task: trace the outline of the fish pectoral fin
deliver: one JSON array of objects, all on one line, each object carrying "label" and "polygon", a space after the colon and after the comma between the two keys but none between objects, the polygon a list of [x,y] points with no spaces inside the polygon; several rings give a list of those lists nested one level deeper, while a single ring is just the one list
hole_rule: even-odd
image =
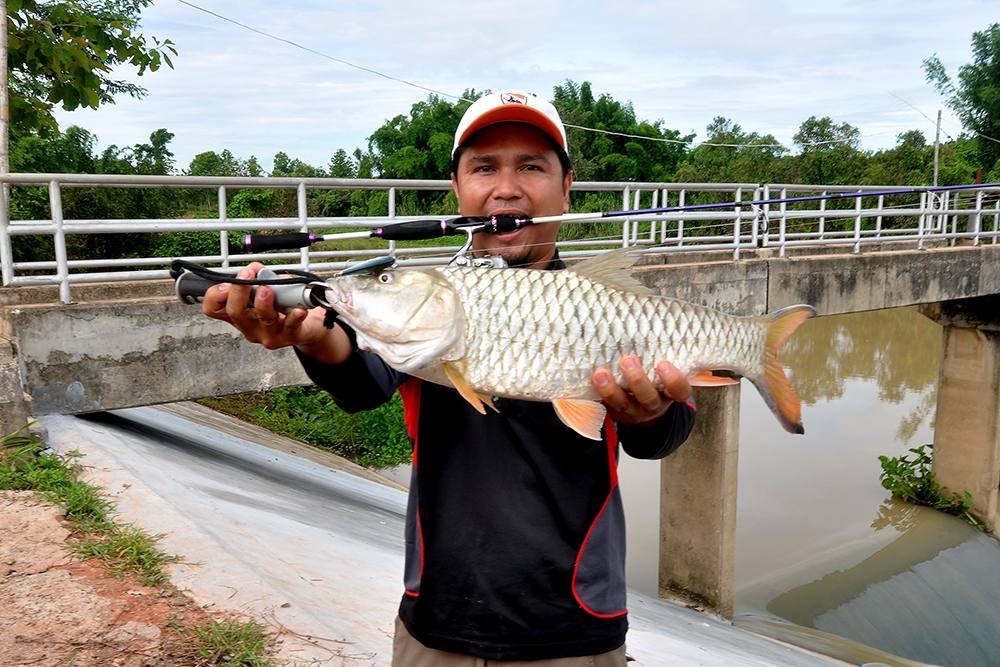
[{"label": "fish pectoral fin", "polygon": [[480,392],[476,392],[476,395],[482,403],[492,409],[494,412],[499,414],[499,410],[493,402],[493,397],[484,393]]},{"label": "fish pectoral fin", "polygon": [[727,386],[739,384],[739,379],[727,376],[721,376],[713,375],[710,370],[702,370],[689,377],[689,382],[691,386],[704,387],[712,387]]},{"label": "fish pectoral fin", "polygon": [[552,402],[556,414],[565,425],[584,437],[594,440],[601,440],[601,429],[605,421],[606,409],[602,403],[596,401],[581,399],[557,399]]},{"label": "fish pectoral fin", "polygon": [[470,405],[480,413],[485,415],[486,411],[481,397],[468,383],[458,365],[452,362],[442,364],[442,367],[449,380],[458,391],[463,398],[468,401]]}]

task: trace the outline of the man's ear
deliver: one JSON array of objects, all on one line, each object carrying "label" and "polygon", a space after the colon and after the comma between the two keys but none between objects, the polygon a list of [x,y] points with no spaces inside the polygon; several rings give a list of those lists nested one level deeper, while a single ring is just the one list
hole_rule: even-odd
[{"label": "man's ear", "polygon": [[[563,185],[564,192],[563,195],[563,212],[565,213],[569,212],[569,200],[570,190],[573,180],[573,171],[568,171],[565,177]],[[454,183],[454,176],[453,181]]]},{"label": "man's ear", "polygon": [[459,193],[458,180],[456,174],[453,172],[451,175],[451,183],[453,191],[457,200],[459,197]]}]

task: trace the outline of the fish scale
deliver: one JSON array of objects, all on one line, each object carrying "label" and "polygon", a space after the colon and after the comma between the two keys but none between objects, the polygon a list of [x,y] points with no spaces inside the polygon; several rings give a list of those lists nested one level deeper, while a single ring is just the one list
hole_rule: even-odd
[{"label": "fish scale", "polygon": [[628,388],[618,365],[625,355],[637,355],[649,379],[659,387],[655,364],[665,359],[687,374],[693,387],[736,383],[711,373],[722,369],[751,380],[786,431],[802,433],[800,404],[777,357],[778,349],[802,322],[816,313],[809,305],[790,306],[763,317],[739,317],[651,293],[627,273],[632,259],[626,250],[591,258],[561,272],[518,268],[498,270],[449,267],[347,275],[328,280],[330,304],[334,304],[342,320],[354,328],[359,347],[378,353],[390,366],[424,379],[455,387],[472,406],[482,412],[484,398],[493,395],[551,402],[558,416],[568,426],[586,438],[599,439],[606,412],[592,383],[593,371],[607,367],[621,386]]},{"label": "fish scale", "polygon": [[582,278],[573,271],[504,270],[500,271],[439,268],[438,272],[456,289],[466,316],[464,375],[473,388],[490,394],[544,400],[559,398],[597,398],[591,379],[595,368],[610,367],[618,383],[625,384],[617,364],[623,355],[634,354],[641,359],[650,379],[658,384],[654,363],[665,358],[686,373],[709,367],[760,374],[763,352],[762,319],[727,317],[716,311],[662,297],[637,295]]}]

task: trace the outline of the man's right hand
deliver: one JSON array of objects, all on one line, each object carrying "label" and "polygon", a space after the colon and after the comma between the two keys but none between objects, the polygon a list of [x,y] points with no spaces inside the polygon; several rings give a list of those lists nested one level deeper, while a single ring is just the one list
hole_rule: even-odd
[{"label": "man's right hand", "polygon": [[[285,314],[278,312],[275,307],[273,290],[266,286],[257,286],[252,307],[248,307],[252,286],[222,283],[213,286],[206,291],[202,304],[203,313],[209,317],[225,321],[237,328],[248,341],[264,345],[267,349],[277,349],[293,345],[305,354],[321,362],[333,364],[343,362],[352,352],[352,342],[341,328],[328,329],[324,326],[325,310],[321,308],[296,308]],[[264,265],[254,262],[240,271],[237,277],[243,279],[253,279]]]}]

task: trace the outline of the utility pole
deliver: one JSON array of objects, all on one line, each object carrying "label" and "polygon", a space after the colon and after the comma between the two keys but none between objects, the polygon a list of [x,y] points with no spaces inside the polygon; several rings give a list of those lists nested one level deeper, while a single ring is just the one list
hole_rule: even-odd
[{"label": "utility pole", "polygon": [[941,119],[942,113],[939,108],[937,115],[936,131],[934,144],[933,161],[933,185],[938,186],[939,158]]},{"label": "utility pole", "polygon": [[[2,9],[0,31],[0,176],[6,176],[9,172],[9,110],[8,67],[8,13],[7,0],[2,0]],[[9,185],[5,183],[0,188],[0,274],[4,285],[10,284],[12,277],[12,251],[8,232],[9,222]]]}]

